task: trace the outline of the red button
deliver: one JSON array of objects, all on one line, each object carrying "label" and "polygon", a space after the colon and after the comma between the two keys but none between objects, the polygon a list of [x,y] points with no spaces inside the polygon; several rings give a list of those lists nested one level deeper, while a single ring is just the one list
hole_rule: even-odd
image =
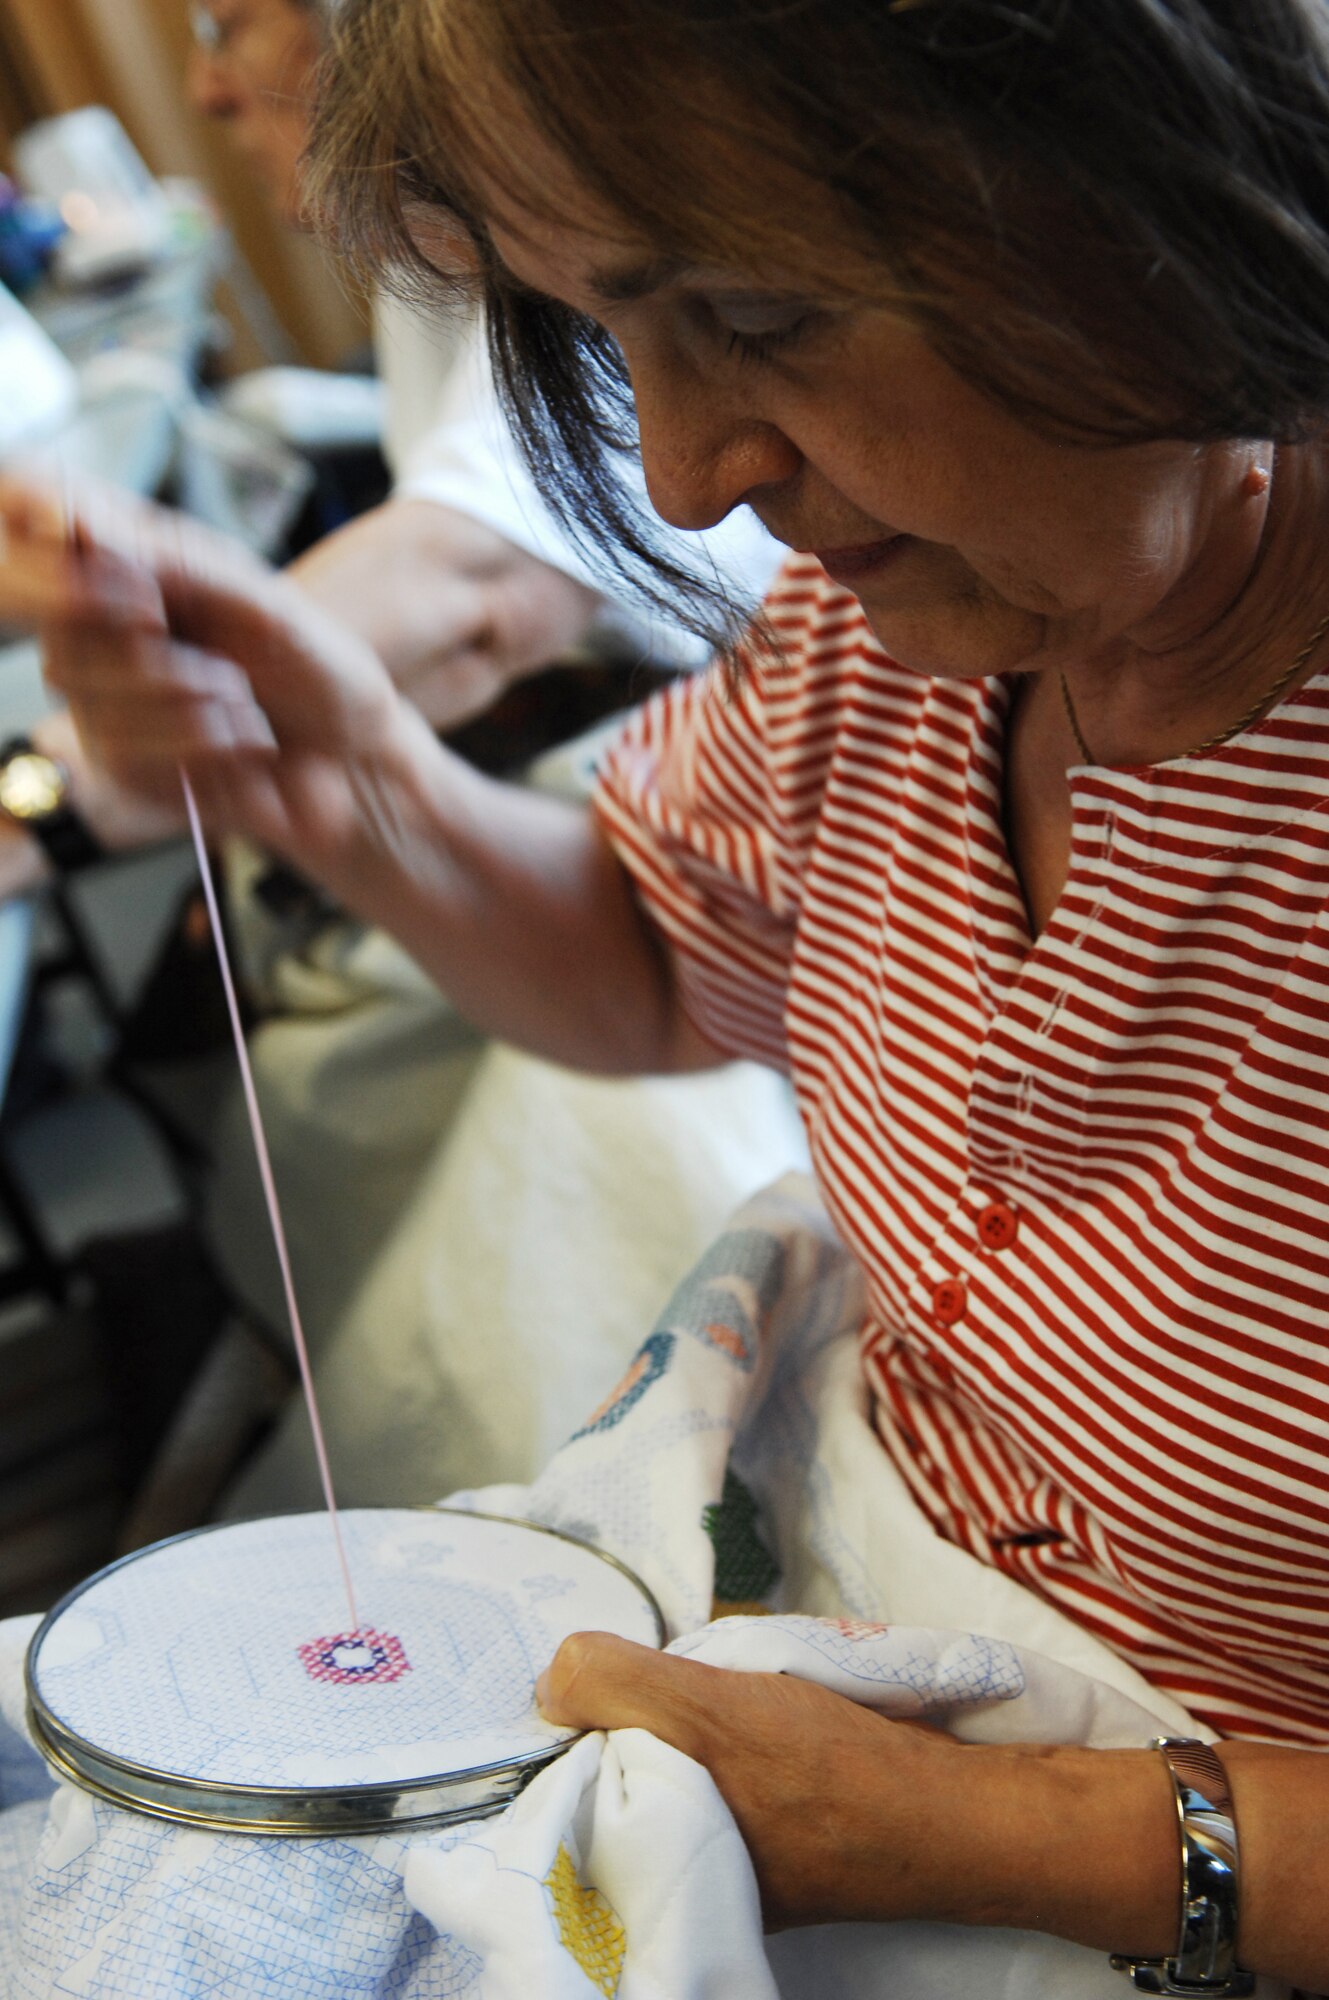
[{"label": "red button", "polygon": [[932,1297],[933,1317],[941,1324],[947,1326],[955,1324],[963,1317],[967,1304],[967,1291],[964,1282],[957,1278],[942,1280],[935,1288]]},{"label": "red button", "polygon": [[977,1232],[981,1243],[987,1251],[996,1252],[1009,1248],[1015,1241],[1018,1234],[1019,1224],[1018,1213],[1009,1205],[1000,1201],[994,1201],[984,1208],[977,1219]]}]

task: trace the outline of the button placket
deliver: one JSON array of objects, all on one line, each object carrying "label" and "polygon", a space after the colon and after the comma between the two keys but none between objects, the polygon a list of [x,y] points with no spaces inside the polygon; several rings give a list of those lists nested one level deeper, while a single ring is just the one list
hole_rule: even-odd
[{"label": "button placket", "polygon": [[930,1257],[919,1274],[923,1311],[933,1330],[948,1330],[964,1319],[969,1307],[969,1285],[966,1272],[974,1260],[973,1239],[973,1214],[968,1189],[962,1185],[943,1228],[933,1244]]}]

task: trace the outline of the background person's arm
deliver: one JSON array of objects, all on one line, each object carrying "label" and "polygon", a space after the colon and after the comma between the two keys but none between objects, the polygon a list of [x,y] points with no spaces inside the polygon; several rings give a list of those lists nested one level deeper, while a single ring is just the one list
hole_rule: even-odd
[{"label": "background person's arm", "polygon": [[[394,475],[393,505],[429,503],[466,524],[466,538],[457,544],[463,574],[476,574],[468,550],[482,554],[496,590],[497,664],[521,672],[553,658],[533,659],[521,633],[531,614],[503,603],[505,576],[535,585],[534,611],[563,616],[580,602],[595,617],[594,634],[627,658],[645,657],[681,670],[704,667],[712,649],[702,637],[644,603],[618,576],[599,566],[592,546],[545,501],[503,414],[481,323],[424,318],[397,302],[381,298],[376,305],[376,351],[387,394],[386,455]],[[784,554],[746,507],[699,535],[671,530],[654,517],[639,457],[627,452],[615,465],[626,501],[679,564],[721,583],[734,604],[754,607],[762,601]],[[496,538],[487,546],[500,565],[489,571],[482,531]]]}]

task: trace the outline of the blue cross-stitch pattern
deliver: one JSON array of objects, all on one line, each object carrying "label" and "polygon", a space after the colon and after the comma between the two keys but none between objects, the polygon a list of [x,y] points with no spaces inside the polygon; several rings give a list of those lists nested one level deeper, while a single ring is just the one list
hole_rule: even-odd
[{"label": "blue cross-stitch pattern", "polygon": [[46,1817],[46,1801],[33,1800],[0,1812],[0,1995],[10,1996],[16,1964],[21,1909]]},{"label": "blue cross-stitch pattern", "polygon": [[966,1634],[949,1647],[939,1664],[935,1704],[938,1708],[996,1700],[1014,1699],[1024,1692],[1027,1679],[1015,1649],[1006,1643],[975,1634]]},{"label": "blue cross-stitch pattern", "polygon": [[25,1738],[0,1718],[0,1811],[31,1800],[49,1797],[53,1788],[52,1780],[42,1759]]},{"label": "blue cross-stitch pattern", "polygon": [[96,1838],[69,1860],[59,1861],[58,1828],[51,1826],[43,1839],[30,1879],[21,1919],[13,2000],[40,2000],[55,1987],[55,1972],[83,1962],[101,1936],[115,1925],[127,1905],[137,1905],[140,1888],[149,1881],[176,1837],[176,1829],[92,1803],[88,1808]]},{"label": "blue cross-stitch pattern", "polygon": [[298,2000],[461,2000],[476,1992],[484,1966],[475,1951],[434,1930],[405,1904],[398,1870],[354,1843],[335,1841],[284,1842],[204,1835],[182,1849],[180,1831],[118,1814],[101,1822],[100,1864],[73,1870],[79,1887],[57,1901],[39,1894],[61,1870],[38,1871],[29,1894],[14,2000],[71,1990],[90,2000],[253,2000],[254,1995],[298,1996]]},{"label": "blue cross-stitch pattern", "polygon": [[804,1511],[802,1530],[813,1558],[834,1580],[839,1600],[847,1614],[868,1621],[883,1614],[882,1596],[865,1558],[858,1517],[851,1505],[847,1515],[827,1467],[818,1461],[819,1432],[816,1414],[798,1377],[778,1374],[755,1417],[746,1412],[730,1458],[734,1470],[754,1492],[767,1496],[776,1483],[802,1492]]},{"label": "blue cross-stitch pattern", "polygon": [[890,1627],[788,1615],[780,1620],[783,1633],[844,1675],[868,1685],[905,1687],[920,1697],[929,1710],[1015,1698],[1024,1691],[1025,1675],[1017,1653],[1010,1644],[975,1634],[959,1634],[942,1648],[905,1641],[906,1627],[898,1635],[904,1644],[893,1643],[896,1636]]},{"label": "blue cross-stitch pattern", "polygon": [[785,1283],[785,1250],[779,1238],[766,1230],[750,1228],[730,1231],[711,1246],[675,1290],[660,1317],[659,1325],[693,1336],[726,1355],[745,1371],[751,1371],[757,1356],[757,1329],[773,1310]]},{"label": "blue cross-stitch pattern", "polygon": [[616,1427],[641,1399],[648,1389],[666,1370],[675,1345],[674,1335],[657,1330],[649,1336],[631,1363],[623,1379],[600,1408],[573,1437],[572,1441]]},{"label": "blue cross-stitch pattern", "polygon": [[570,1579],[550,1576],[533,1576],[522,1580],[529,1600],[532,1604],[566,1595],[575,1587]]},{"label": "blue cross-stitch pattern", "polygon": [[530,1519],[605,1549],[629,1564],[635,1553],[647,1550],[662,1557],[656,1532],[658,1502],[650,1484],[650,1469],[657,1457],[707,1430],[727,1430],[729,1426],[705,1410],[684,1410],[631,1436],[607,1463],[597,1458],[588,1464],[571,1455],[557,1457],[530,1490]]}]

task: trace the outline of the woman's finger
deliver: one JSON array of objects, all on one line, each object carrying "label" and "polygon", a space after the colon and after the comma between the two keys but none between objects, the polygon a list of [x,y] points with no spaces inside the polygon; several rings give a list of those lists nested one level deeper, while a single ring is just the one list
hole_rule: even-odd
[{"label": "woman's finger", "polygon": [[[587,1632],[566,1640],[537,1686],[542,1711],[555,1722],[582,1728],[642,1728],[708,1769],[751,1854],[768,1928],[836,1916],[857,1919],[891,1913],[892,1875],[904,1880],[920,1825],[919,1811],[963,1753],[946,1737],[908,1729],[817,1684],[784,1674],[735,1671],[649,1650],[608,1635]],[[836,1800],[836,1814],[825,1813],[826,1800]]]},{"label": "woman's finger", "polygon": [[271,725],[253,695],[247,676],[234,662],[155,634],[119,633],[63,626],[46,633],[46,679],[65,699],[86,754],[132,790],[150,784],[155,794],[157,768],[212,756],[242,754],[271,755],[277,746]]},{"label": "woman's finger", "polygon": [[127,716],[122,701],[98,692],[70,704],[77,730],[90,755],[119,776],[132,764],[148,765],[211,754],[229,754],[242,749],[271,755],[277,746],[271,729],[261,711],[251,703],[230,703],[205,697],[173,696],[161,702],[139,704],[132,716]]},{"label": "woman's finger", "polygon": [[18,538],[67,547],[81,557],[111,554],[134,566],[151,571],[160,563],[191,559],[206,549],[227,564],[261,572],[267,567],[228,538],[185,515],[102,480],[79,476],[56,486],[42,479],[0,476],[0,531]]},{"label": "woman's finger", "polygon": [[123,619],[148,605],[160,624],[168,614],[172,627],[208,644],[215,636],[199,626],[241,614],[261,599],[272,572],[252,553],[193,519],[98,483],[83,482],[57,497],[39,486],[0,481],[0,615]]},{"label": "woman's finger", "polygon": [[241,754],[274,755],[277,747],[269,724],[253,705],[234,705],[205,699],[176,700],[139,713],[132,722],[126,720],[120,704],[95,695],[73,709],[75,723],[90,755],[120,781],[128,781],[133,772],[203,757]]},{"label": "woman's finger", "polygon": [[717,1692],[713,1684],[723,1671],[645,1647],[610,1634],[591,1632],[575,1634],[564,1642],[537,1683],[537,1697],[542,1711],[551,1721],[583,1729],[643,1728],[690,1756],[699,1757]]},{"label": "woman's finger", "polygon": [[24,537],[60,542],[67,537],[67,511],[59,489],[47,481],[21,478],[11,474],[0,478],[0,531]]},{"label": "woman's finger", "polygon": [[108,632],[103,628],[64,623],[43,631],[43,673],[49,687],[78,702],[99,697],[124,704],[204,697],[232,705],[257,704],[248,674],[231,658],[154,632]]},{"label": "woman's finger", "polygon": [[165,623],[161,596],[151,575],[117,556],[98,551],[82,556],[65,544],[8,533],[0,535],[0,620],[24,626],[36,626],[52,620],[82,619],[159,628]]}]

